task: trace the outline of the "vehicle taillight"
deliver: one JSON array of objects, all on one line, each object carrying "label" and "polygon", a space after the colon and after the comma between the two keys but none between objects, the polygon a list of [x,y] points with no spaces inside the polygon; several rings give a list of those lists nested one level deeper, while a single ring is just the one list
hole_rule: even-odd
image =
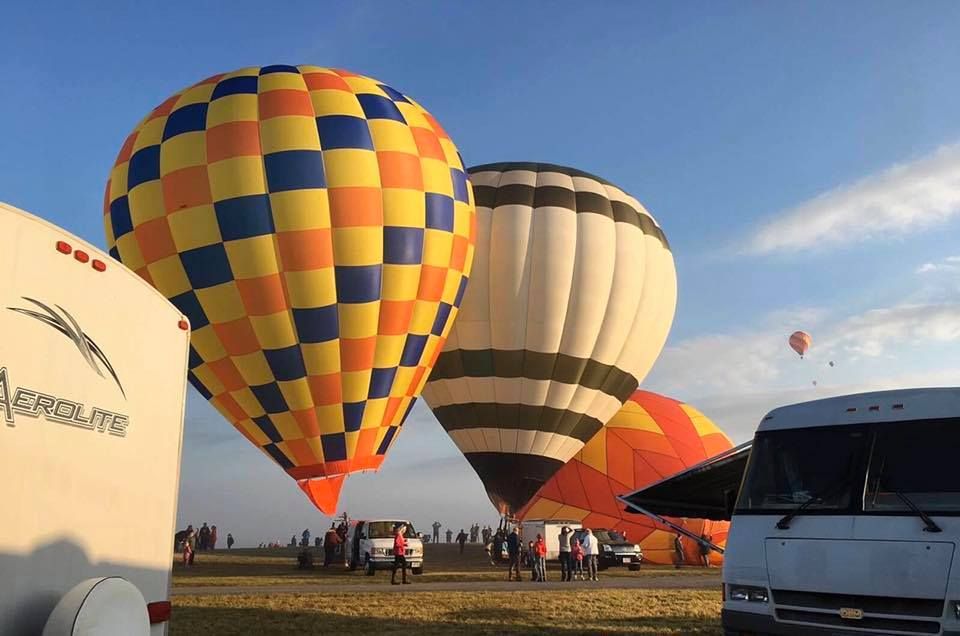
[{"label": "vehicle taillight", "polygon": [[85,263],[89,261],[89,255],[85,252],[81,250],[76,250],[74,253],[74,258],[81,263]]},{"label": "vehicle taillight", "polygon": [[57,241],[56,246],[57,251],[64,254],[69,254],[72,252],[72,248],[69,244],[64,241]]},{"label": "vehicle taillight", "polygon": [[156,624],[166,622],[170,620],[172,608],[169,601],[147,603],[147,608],[150,624]]}]

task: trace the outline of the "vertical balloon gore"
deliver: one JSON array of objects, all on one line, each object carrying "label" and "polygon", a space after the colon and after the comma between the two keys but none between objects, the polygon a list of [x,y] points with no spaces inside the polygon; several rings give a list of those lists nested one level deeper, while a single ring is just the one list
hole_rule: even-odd
[{"label": "vertical balloon gore", "polygon": [[335,514],[339,497],[346,475],[338,475],[333,477],[299,480],[298,485],[317,508],[326,515],[331,516]]}]

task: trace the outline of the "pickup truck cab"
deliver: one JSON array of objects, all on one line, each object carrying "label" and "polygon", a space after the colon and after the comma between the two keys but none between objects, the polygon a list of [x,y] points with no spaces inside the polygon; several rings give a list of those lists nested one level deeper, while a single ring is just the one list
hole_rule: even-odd
[{"label": "pickup truck cab", "polygon": [[394,528],[397,523],[405,523],[407,544],[406,556],[408,565],[414,574],[423,574],[423,543],[411,522],[400,519],[380,519],[378,520],[360,520],[352,522],[347,535],[349,562],[352,571],[362,567],[366,574],[372,576],[377,570],[392,569],[394,561],[393,549],[394,541]]},{"label": "pickup truck cab", "polygon": [[[619,531],[604,529],[592,529],[594,537],[599,543],[598,569],[605,569],[611,567],[627,567],[631,570],[639,570],[643,555],[641,546],[630,541]],[[581,529],[574,532],[574,538],[582,544],[585,531]]]}]

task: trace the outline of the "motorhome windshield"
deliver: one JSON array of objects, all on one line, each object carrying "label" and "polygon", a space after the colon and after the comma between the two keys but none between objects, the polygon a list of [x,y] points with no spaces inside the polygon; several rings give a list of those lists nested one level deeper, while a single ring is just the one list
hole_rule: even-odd
[{"label": "motorhome windshield", "polygon": [[898,493],[907,496],[917,507],[926,512],[948,511],[960,513],[960,472],[955,469],[956,449],[960,447],[960,419],[907,421],[866,425],[835,426],[762,432],[756,436],[745,481],[736,508],[736,513],[753,514],[789,512],[806,503],[802,514],[862,514],[911,510]]}]

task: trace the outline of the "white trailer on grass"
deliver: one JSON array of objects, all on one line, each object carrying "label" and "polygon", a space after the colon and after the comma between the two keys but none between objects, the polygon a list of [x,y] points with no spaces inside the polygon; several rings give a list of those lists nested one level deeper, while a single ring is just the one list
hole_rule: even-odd
[{"label": "white trailer on grass", "polygon": [[0,203],[0,423],[0,502],[0,635],[114,634],[159,636],[166,633],[189,346],[189,326],[181,312],[144,281],[98,249],[44,221],[15,208]]},{"label": "white trailer on grass", "polygon": [[551,560],[559,559],[559,534],[564,526],[570,527],[571,533],[582,528],[581,522],[573,520],[524,520],[520,525],[522,538],[524,542],[535,540],[538,534],[544,538],[547,550],[546,559]]}]

